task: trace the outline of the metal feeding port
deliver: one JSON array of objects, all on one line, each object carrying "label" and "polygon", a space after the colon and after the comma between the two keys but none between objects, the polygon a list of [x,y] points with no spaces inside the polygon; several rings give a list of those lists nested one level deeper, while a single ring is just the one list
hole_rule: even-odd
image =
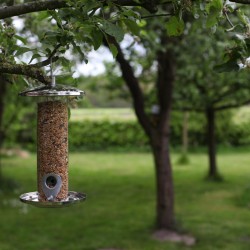
[{"label": "metal feeding port", "polygon": [[85,194],[72,191],[68,191],[68,101],[75,98],[84,96],[84,91],[68,86],[60,85],[56,85],[53,77],[52,82],[50,86],[42,86],[35,88],[30,88],[18,94],[22,96],[39,97],[37,116],[37,185],[38,191],[20,195],[20,201],[39,207],[63,207],[77,203],[86,199],[86,195]]}]

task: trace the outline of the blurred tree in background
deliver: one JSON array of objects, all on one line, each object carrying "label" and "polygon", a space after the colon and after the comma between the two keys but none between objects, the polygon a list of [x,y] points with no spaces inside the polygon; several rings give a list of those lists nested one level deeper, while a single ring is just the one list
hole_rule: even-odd
[{"label": "blurred tree in background", "polygon": [[[222,46],[228,43],[224,32],[218,30],[213,36],[209,35],[207,31],[201,29],[195,24],[189,27],[187,36],[181,42],[179,48],[175,47],[176,53],[176,59],[178,67],[174,100],[174,108],[181,110],[203,112],[207,121],[206,132],[209,160],[209,165],[208,178],[216,180],[221,178],[218,172],[216,160],[216,118],[215,116],[217,112],[245,105],[250,103],[250,98],[249,79],[248,72],[231,72],[217,74],[213,69],[219,61],[222,56]],[[182,53],[182,51],[187,51],[187,53]],[[220,42],[217,41],[220,37]]]}]

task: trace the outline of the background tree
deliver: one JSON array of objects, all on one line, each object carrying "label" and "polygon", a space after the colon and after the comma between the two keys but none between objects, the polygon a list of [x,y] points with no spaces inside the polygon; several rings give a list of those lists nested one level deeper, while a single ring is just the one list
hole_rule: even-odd
[{"label": "background tree", "polygon": [[[206,135],[207,141],[209,160],[209,165],[208,178],[213,180],[222,179],[218,171],[216,159],[216,112],[226,110],[244,105],[250,103],[249,78],[247,72],[222,73],[218,74],[213,69],[221,57],[223,42],[223,36],[226,44],[226,38],[223,33],[218,31],[213,37],[203,30],[201,30],[195,25],[189,29],[189,35],[183,39],[177,52],[177,62],[178,68],[175,92],[174,97],[174,108],[181,109],[187,111],[195,111],[204,113],[207,121]],[[220,36],[220,44],[216,40],[216,36]],[[189,51],[186,53],[178,53],[181,51]]]},{"label": "background tree", "polygon": [[[149,138],[154,158],[156,175],[157,197],[156,207],[157,215],[156,224],[157,228],[175,229],[174,202],[174,196],[172,170],[170,157],[169,144],[169,136],[170,118],[172,95],[175,73],[175,66],[172,54],[170,50],[158,51],[156,59],[157,63],[157,78],[155,82],[156,97],[157,103],[159,106],[159,113],[153,117],[152,114],[146,112],[145,102],[139,79],[135,75],[129,59],[127,60],[120,46],[116,44],[118,52],[116,59],[120,66],[123,78],[129,89],[133,100],[133,104],[137,118]],[[167,37],[163,35],[160,42],[163,49],[166,46],[168,39]]]},{"label": "background tree", "polygon": [[189,139],[188,134],[188,126],[189,116],[189,112],[185,111],[184,113],[183,111],[182,128],[182,143],[181,154],[178,160],[178,162],[180,165],[184,165],[189,163],[188,152],[189,141],[187,140]]}]

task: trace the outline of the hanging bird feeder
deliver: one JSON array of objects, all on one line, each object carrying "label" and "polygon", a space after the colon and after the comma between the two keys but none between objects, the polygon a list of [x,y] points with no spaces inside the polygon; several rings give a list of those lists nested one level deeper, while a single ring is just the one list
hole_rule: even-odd
[{"label": "hanging bird feeder", "polygon": [[66,206],[80,202],[86,199],[86,195],[85,194],[72,191],[68,191],[68,102],[84,95],[84,91],[72,87],[61,85],[55,83],[55,78],[51,73],[52,80],[50,85],[34,88],[30,88],[18,94],[22,96],[37,97],[38,99],[37,124],[37,185],[38,191],[26,193],[20,196],[20,201],[39,207],[61,207]]}]

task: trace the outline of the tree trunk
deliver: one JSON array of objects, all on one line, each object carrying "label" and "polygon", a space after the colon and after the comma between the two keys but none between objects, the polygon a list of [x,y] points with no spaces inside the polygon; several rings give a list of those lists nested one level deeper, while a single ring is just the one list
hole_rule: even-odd
[{"label": "tree trunk", "polygon": [[186,155],[188,151],[188,119],[189,115],[188,112],[185,111],[183,114],[183,121],[182,136],[182,151],[183,155]]},{"label": "tree trunk", "polygon": [[169,146],[169,139],[167,135],[165,135],[158,131],[154,131],[152,135],[152,140],[151,144],[154,158],[156,173],[156,193],[157,197],[156,202],[156,225],[158,229],[166,229],[173,230],[175,229],[174,204],[174,192],[173,183],[172,170],[170,158],[170,154],[168,144]]},{"label": "tree trunk", "polygon": [[144,95],[143,94],[138,81],[128,60],[127,61],[119,45],[114,41],[118,51],[116,59],[120,66],[122,72],[122,76],[132,96],[134,109],[139,122],[147,135],[149,137],[153,153],[155,163],[156,177],[156,188],[157,192],[156,205],[156,227],[159,229],[165,229],[174,230],[174,195],[172,174],[169,150],[169,126],[171,107],[174,78],[173,56],[168,51],[164,53],[159,52],[158,57],[158,77],[156,83],[158,102],[160,108],[156,123],[152,123],[145,111]]},{"label": "tree trunk", "polygon": [[216,157],[216,148],[215,129],[215,112],[211,107],[209,110],[208,108],[206,112],[207,124],[207,139],[208,147],[209,163],[209,167],[208,178],[211,179],[217,179],[219,176],[217,168]]},{"label": "tree trunk", "polygon": [[[4,102],[4,98],[6,91],[6,86],[5,77],[2,75],[0,75],[0,150],[1,150],[4,140],[3,120],[4,108],[5,104]],[[0,182],[2,182],[2,171],[1,158],[0,161]],[[1,151],[0,153],[1,155]]]},{"label": "tree trunk", "polygon": [[182,145],[181,154],[177,162],[178,162],[179,165],[187,165],[189,163],[189,159],[187,154],[188,152],[188,113],[186,110],[183,114],[182,131]]},{"label": "tree trunk", "polygon": [[3,123],[4,104],[4,98],[6,90],[6,84],[4,80],[4,78],[1,74],[0,77],[0,149],[3,143],[4,138]]}]

